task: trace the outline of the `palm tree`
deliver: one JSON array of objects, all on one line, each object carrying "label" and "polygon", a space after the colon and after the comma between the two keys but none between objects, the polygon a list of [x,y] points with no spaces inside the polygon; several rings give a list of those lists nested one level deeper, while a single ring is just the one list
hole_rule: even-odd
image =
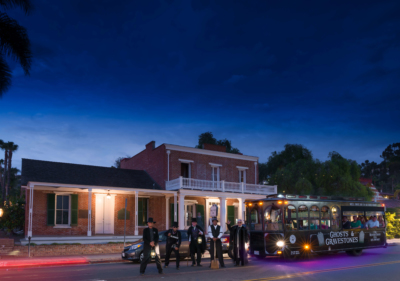
[{"label": "palm tree", "polygon": [[5,196],[5,179],[6,175],[7,161],[7,157],[8,155],[7,150],[5,144],[3,140],[0,140],[0,149],[6,150],[5,151],[5,157],[3,161],[4,163],[4,169],[2,175],[2,176],[0,179],[1,183],[2,195],[2,200],[0,203],[0,207],[2,207],[4,206]]},{"label": "palm tree", "polygon": [[9,195],[8,192],[10,185],[10,180],[11,176],[10,174],[12,162],[12,153],[18,149],[18,145],[14,144],[14,142],[8,142],[3,145],[8,153],[6,163],[7,161],[7,181],[5,187],[5,200],[7,205],[8,203]]},{"label": "palm tree", "polygon": [[[26,75],[29,75],[29,71],[31,66],[32,58],[29,39],[25,28],[19,25],[17,21],[11,18],[4,12],[0,11],[0,89],[0,98],[7,91],[11,84],[11,76],[12,78],[11,70],[6,62],[5,57],[8,57],[15,60],[20,63]],[[0,0],[0,10],[6,10],[18,7],[22,8],[25,12],[27,14],[33,9],[30,0]]]},{"label": "palm tree", "polygon": [[[4,187],[3,182],[3,173],[4,175],[2,165],[4,162],[4,160],[2,159],[0,159],[0,187],[2,191],[2,202],[4,202],[3,197],[4,199],[3,188],[4,190],[3,185]],[[3,203],[0,202],[0,207],[3,207]]]}]

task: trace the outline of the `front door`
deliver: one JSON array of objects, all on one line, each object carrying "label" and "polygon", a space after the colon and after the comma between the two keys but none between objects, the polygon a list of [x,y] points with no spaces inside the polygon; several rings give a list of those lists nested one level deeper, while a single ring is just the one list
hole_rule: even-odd
[{"label": "front door", "polygon": [[95,234],[114,234],[114,215],[115,199],[114,195],[109,198],[102,194],[96,194],[95,220]]}]

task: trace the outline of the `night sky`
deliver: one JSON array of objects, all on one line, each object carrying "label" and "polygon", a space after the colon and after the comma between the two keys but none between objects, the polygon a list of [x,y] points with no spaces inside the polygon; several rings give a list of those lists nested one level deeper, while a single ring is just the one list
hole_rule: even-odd
[{"label": "night sky", "polygon": [[35,9],[28,17],[16,9],[8,13],[26,27],[31,40],[34,59],[30,76],[24,76],[20,66],[10,60],[13,71],[13,85],[0,101],[0,139],[14,142],[21,147],[14,155],[14,166],[20,168],[21,158],[25,158],[105,166],[111,166],[117,157],[137,154],[153,139],[157,145],[168,143],[194,147],[201,132],[212,131],[217,139],[227,138],[246,155],[260,156],[260,162],[266,162],[272,151],[281,150],[286,143],[300,143],[311,149],[315,158],[325,161],[330,151],[337,151],[345,157],[361,162],[367,159],[380,162],[380,154],[388,144],[400,141],[400,97],[399,92],[400,70],[400,1],[252,1],[148,0],[144,1],[86,0],[33,1]]}]

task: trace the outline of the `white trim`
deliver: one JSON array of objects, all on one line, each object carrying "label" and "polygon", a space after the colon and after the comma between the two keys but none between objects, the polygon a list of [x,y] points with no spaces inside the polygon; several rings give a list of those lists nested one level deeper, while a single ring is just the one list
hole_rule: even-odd
[{"label": "white trim", "polygon": [[[42,187],[63,188],[76,188],[81,190],[76,190],[76,192],[87,192],[86,190],[90,188],[93,190],[96,189],[104,190],[104,192],[109,191],[107,190],[114,191],[119,191],[126,192],[132,194],[136,192],[155,193],[159,193],[157,194],[163,193],[159,196],[162,196],[166,194],[170,194],[172,195],[176,193],[175,191],[171,191],[156,189],[144,189],[134,188],[112,187],[102,186],[80,185],[68,184],[56,183],[34,182],[29,182],[30,186],[35,186],[35,190],[53,190],[51,189],[46,189]],[[26,187],[27,189],[31,189],[33,187]],[[58,191],[62,193],[62,190]]]},{"label": "white trim", "polygon": [[194,161],[193,160],[179,159],[178,159],[180,162],[185,163],[194,163]]},{"label": "white trim", "polygon": [[258,161],[259,157],[251,156],[236,154],[224,152],[215,151],[203,149],[194,148],[181,146],[177,145],[168,144],[164,144],[166,149],[171,150],[186,152],[197,154],[199,154],[217,156],[228,158],[244,160],[253,161]]},{"label": "white trim", "polygon": [[236,168],[238,168],[240,170],[245,170],[250,169],[248,167],[236,166]]},{"label": "white trim", "polygon": [[209,163],[210,166],[215,167],[221,167],[224,165],[221,164]]}]

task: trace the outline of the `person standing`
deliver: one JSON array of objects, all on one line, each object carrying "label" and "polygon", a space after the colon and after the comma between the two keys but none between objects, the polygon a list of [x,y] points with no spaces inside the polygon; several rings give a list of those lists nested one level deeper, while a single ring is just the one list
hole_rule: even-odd
[{"label": "person standing", "polygon": [[147,222],[148,228],[145,228],[143,232],[143,237],[144,245],[143,254],[144,256],[142,262],[141,260],[140,273],[142,275],[144,275],[147,265],[150,262],[151,258],[151,251],[154,250],[155,252],[155,260],[159,274],[163,274],[163,271],[160,258],[157,253],[158,251],[159,253],[158,245],[159,237],[158,230],[152,226],[156,223],[153,219],[154,218],[149,217]]},{"label": "person standing", "polygon": [[179,248],[181,244],[181,234],[179,230],[178,232],[178,223],[174,221],[172,228],[163,234],[165,235],[167,239],[166,248],[166,253],[165,264],[164,268],[168,268],[170,256],[172,251],[175,253],[176,261],[176,269],[179,270],[179,265],[180,259]]},{"label": "person standing", "polygon": [[[212,218],[212,223],[213,224],[208,227],[208,235],[210,239],[211,237],[210,246],[210,251],[211,261],[214,260],[214,252],[215,252],[214,248],[216,247],[216,254],[219,260],[220,265],[221,267],[225,267],[223,257],[222,245],[221,238],[223,234],[223,230],[221,226],[217,225],[218,221],[216,217]],[[210,266],[211,268],[211,263]]]},{"label": "person standing", "polygon": [[[205,243],[206,243],[204,235],[204,231],[201,227],[197,225],[197,221],[196,218],[192,218],[192,226],[188,228],[187,234],[189,238],[189,243],[190,253],[192,261],[192,267],[196,265],[195,255],[197,254],[197,266],[202,266],[201,263],[201,257],[202,253],[204,253],[206,246],[205,248]],[[198,242],[198,237],[201,236],[202,238],[202,242],[200,245]]]},{"label": "person standing", "polygon": [[243,266],[248,263],[247,256],[247,251],[245,245],[248,241],[249,239],[247,230],[245,226],[243,226],[243,222],[240,218],[239,220],[238,218],[237,225],[231,227],[230,225],[231,221],[227,221],[227,227],[229,231],[230,229],[230,241],[233,245],[233,259],[235,263],[235,266],[239,266],[240,264]]}]

